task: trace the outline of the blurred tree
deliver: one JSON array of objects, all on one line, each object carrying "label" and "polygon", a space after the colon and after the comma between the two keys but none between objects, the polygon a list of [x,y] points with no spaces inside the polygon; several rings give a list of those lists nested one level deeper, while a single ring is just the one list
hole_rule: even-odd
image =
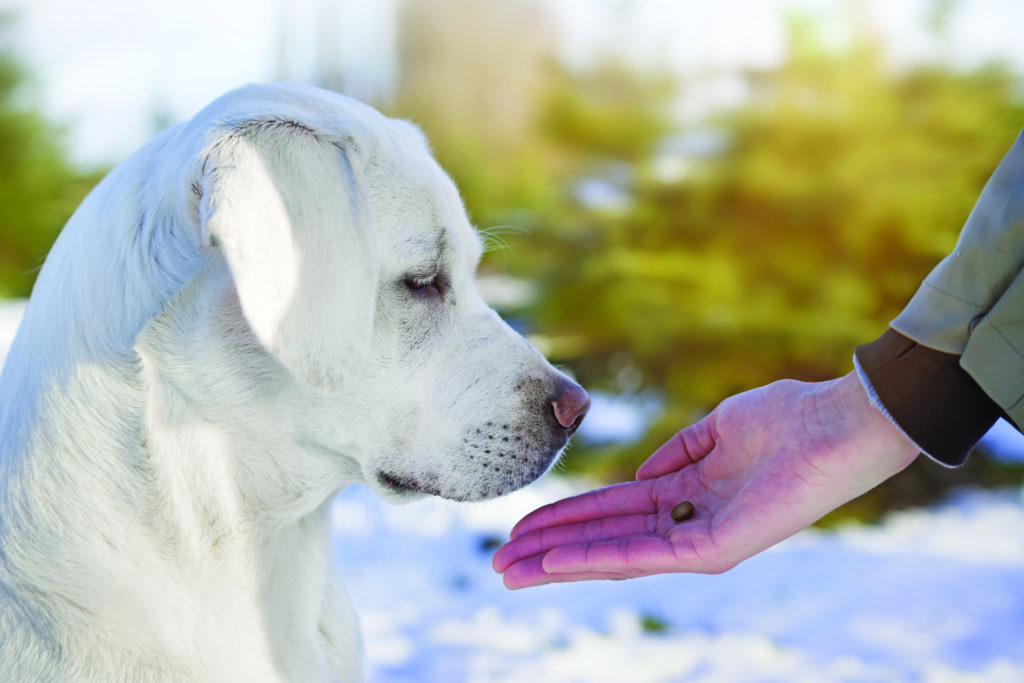
[{"label": "blurred tree", "polygon": [[[584,164],[598,162],[641,162],[649,158],[659,140],[673,129],[668,107],[679,91],[674,76],[656,71],[642,73],[620,62],[607,60],[586,71],[577,73],[563,68],[553,70],[553,79],[540,121],[540,135],[551,145]],[[577,174],[582,170],[578,163],[570,171]]]},{"label": "blurred tree", "polygon": [[549,29],[549,19],[537,0],[406,0],[399,15],[399,51],[400,73],[397,101],[389,113],[410,118],[427,132],[439,161],[457,180],[464,199],[478,224],[485,227],[505,218],[508,207],[545,207],[553,198],[552,177],[534,137],[542,103],[550,86],[547,66],[553,61],[554,35]]},{"label": "blurred tree", "polygon": [[30,293],[36,273],[53,241],[76,207],[99,178],[99,174],[82,174],[75,170],[67,159],[61,141],[63,132],[47,122],[35,107],[29,105],[28,78],[24,68],[15,57],[10,47],[11,18],[0,18],[0,297],[24,297]]},{"label": "blurred tree", "polygon": [[[588,387],[614,392],[648,388],[665,397],[665,414],[638,444],[573,449],[570,460],[611,478],[630,477],[636,465],[674,432],[732,393],[784,377],[820,381],[849,371],[853,347],[876,337],[908,300],[924,276],[950,249],[986,179],[1015,138],[1024,119],[1018,79],[1005,67],[994,65],[963,72],[928,66],[892,76],[887,70],[881,45],[866,34],[843,52],[828,52],[816,41],[812,24],[793,22],[789,61],[773,71],[749,74],[751,101],[688,135],[724,141],[714,153],[681,155],[677,177],[665,178],[656,159],[634,163],[627,207],[590,208],[568,196],[511,255],[509,267],[539,280],[543,294],[527,313],[535,328],[551,335],[551,355],[569,364]],[[608,104],[580,97],[577,90],[564,90],[552,103],[592,126],[560,124],[566,115],[554,116],[555,133],[607,154],[642,159],[585,139],[598,131],[622,129],[622,121],[607,115]],[[572,108],[558,102],[576,96]],[[590,108],[584,117],[574,107]]]},{"label": "blurred tree", "polygon": [[[502,229],[531,231],[541,226],[541,217],[558,215],[560,203],[581,175],[600,172],[612,162],[636,162],[648,156],[656,141],[670,129],[667,106],[676,91],[672,79],[663,74],[642,75],[610,60],[588,73],[575,73],[558,65],[551,18],[538,0],[406,0],[399,15],[400,81],[396,101],[389,114],[411,118],[425,129],[440,164],[455,178],[471,216],[486,234],[501,233]],[[519,244],[530,257],[539,256],[529,245]],[[487,271],[494,257],[486,255],[483,266]]]}]

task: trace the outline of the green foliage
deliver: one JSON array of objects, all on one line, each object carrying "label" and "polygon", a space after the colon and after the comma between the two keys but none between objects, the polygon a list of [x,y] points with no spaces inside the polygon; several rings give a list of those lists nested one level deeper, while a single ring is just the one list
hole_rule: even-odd
[{"label": "green foliage", "polygon": [[[670,107],[677,94],[667,78],[607,62],[585,74],[546,65],[544,78],[494,80],[493,73],[518,74],[510,46],[502,47],[503,63],[458,73],[459,88],[445,87],[459,59],[422,71],[402,105],[427,129],[440,161],[458,182],[470,213],[481,227],[512,224],[526,233],[504,235],[510,247],[484,260],[483,268],[516,274],[538,285],[538,296],[526,307],[502,312],[522,320],[554,362],[570,367],[585,387],[615,393],[649,392],[661,398],[665,408],[637,443],[589,444],[577,437],[566,467],[608,480],[632,479],[636,466],[677,430],[707,412],[728,395],[785,377],[819,381],[849,372],[854,346],[876,338],[907,302],[924,276],[951,248],[984,183],[1024,122],[1018,77],[1000,64],[962,71],[930,65],[897,74],[888,69],[882,45],[867,33],[842,52],[825,48],[810,22],[793,20],[787,61],[775,69],[746,74],[752,95],[743,105],[680,133],[712,144],[681,146],[673,153]],[[915,493],[928,478],[916,468],[876,497],[863,499],[856,514],[869,515]],[[618,187],[627,202],[591,207],[577,200],[576,184],[585,176]],[[445,53],[421,48],[408,56],[417,65]],[[514,104],[525,120],[500,119]],[[506,97],[486,95],[493,86]],[[419,35],[428,44],[434,31]]]},{"label": "green foliage", "polygon": [[[514,274],[537,284],[538,295],[524,307],[502,311],[538,335],[552,361],[568,366],[589,389],[618,393],[648,392],[662,398],[664,409],[637,443],[588,444],[578,436],[566,465],[609,480],[631,479],[637,465],[674,432],[734,393],[784,377],[818,381],[848,372],[854,346],[875,339],[909,299],[926,273],[949,251],[983,184],[1024,124],[1024,108],[1017,75],[998,63],[965,71],[932,65],[894,74],[886,67],[882,46],[867,34],[840,53],[823,48],[810,23],[792,23],[788,61],[773,70],[746,74],[752,95],[743,105],[682,132],[675,130],[669,108],[677,94],[670,79],[608,62],[584,74],[555,66],[528,3],[459,2],[466,24],[438,20],[448,0],[418,6],[403,46],[403,84],[390,114],[410,117],[426,129],[440,163],[454,176],[474,222],[511,246],[486,256],[481,269]],[[63,156],[60,133],[26,103],[26,75],[9,51],[0,49],[0,296],[25,296],[49,245],[97,176],[77,173]],[[868,518],[949,485],[926,466],[916,467],[829,518],[831,524],[849,515]],[[575,188],[584,176],[618,187],[626,201],[602,206],[581,203]],[[957,471],[956,483],[1020,481],[1024,472],[988,464]],[[678,133],[717,142],[708,148],[665,145]]]},{"label": "green foliage", "polygon": [[671,129],[663,107],[675,93],[676,87],[669,76],[657,74],[642,76],[620,64],[608,62],[591,71],[580,74],[558,69],[555,75],[556,81],[538,126],[550,143],[567,151],[572,156],[607,158],[640,162],[653,148],[658,139]]},{"label": "green foliage", "polygon": [[[639,443],[592,449],[576,447],[568,464],[610,478],[631,477],[636,466],[673,433],[733,393],[785,377],[817,381],[849,372],[853,348],[878,336],[909,299],[925,274],[950,250],[987,177],[1016,137],[1024,116],[1016,78],[1007,69],[995,65],[964,73],[929,67],[890,77],[879,46],[867,38],[842,54],[825,53],[797,29],[790,60],[773,72],[749,74],[754,93],[751,102],[704,125],[727,142],[722,153],[690,159],[682,178],[666,180],[643,157],[592,145],[601,152],[635,160],[628,208],[616,211],[589,209],[568,198],[542,218],[528,239],[517,240],[509,267],[541,282],[543,295],[526,314],[535,328],[550,336],[555,360],[569,364],[587,387],[615,392],[636,388],[655,391],[665,398],[665,412]],[[623,387],[614,366],[627,364],[640,386]],[[582,120],[601,120],[600,114],[575,115]]]},{"label": "green foliage", "polygon": [[671,624],[664,619],[657,615],[648,613],[644,613],[639,616],[639,620],[641,629],[644,633],[653,634],[667,634],[671,629]]},{"label": "green foliage", "polygon": [[[67,160],[61,145],[61,132],[46,121],[38,111],[25,106],[27,79],[25,71],[9,50],[0,49],[0,297],[23,297],[29,294],[37,271],[57,234],[98,177],[94,174],[84,175],[75,170]],[[0,19],[0,33],[6,26]]]}]

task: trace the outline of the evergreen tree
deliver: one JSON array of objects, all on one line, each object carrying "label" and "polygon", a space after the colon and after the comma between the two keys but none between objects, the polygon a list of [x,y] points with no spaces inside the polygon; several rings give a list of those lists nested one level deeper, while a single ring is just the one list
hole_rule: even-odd
[{"label": "evergreen tree", "polygon": [[83,174],[76,170],[67,159],[63,145],[63,131],[46,121],[37,107],[31,106],[30,83],[27,73],[10,48],[11,19],[0,19],[0,297],[24,297],[30,293],[36,274],[50,246],[69,217],[91,187],[99,178],[98,174]]}]

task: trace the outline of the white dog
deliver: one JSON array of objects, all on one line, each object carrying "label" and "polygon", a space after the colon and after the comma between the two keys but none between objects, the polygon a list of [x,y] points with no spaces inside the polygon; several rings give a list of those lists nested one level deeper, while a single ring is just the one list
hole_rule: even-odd
[{"label": "white dog", "polygon": [[557,371],[480,300],[472,278],[482,249],[452,182],[435,163],[419,130],[352,100],[308,87],[281,84],[245,87],[222,97],[192,119],[158,136],[104,179],[70,220],[43,267],[0,383],[0,681],[268,681],[359,680],[362,676],[359,629],[344,592],[330,576],[328,510],[332,496],[351,482],[365,483],[389,501],[405,501],[427,494],[468,501],[497,496],[527,484],[546,471],[580,422],[589,402],[583,390]]}]

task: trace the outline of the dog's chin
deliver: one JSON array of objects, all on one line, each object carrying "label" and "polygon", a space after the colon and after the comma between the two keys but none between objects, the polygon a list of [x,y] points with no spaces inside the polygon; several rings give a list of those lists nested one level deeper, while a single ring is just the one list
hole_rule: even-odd
[{"label": "dog's chin", "polygon": [[449,490],[435,485],[430,482],[411,475],[403,475],[387,472],[380,472],[376,478],[378,492],[387,502],[400,503],[411,502],[429,496],[441,498],[458,502],[464,502],[487,499],[495,496],[487,491],[453,489]]},{"label": "dog's chin", "polygon": [[427,496],[439,494],[425,488],[415,479],[407,475],[400,475],[381,471],[376,475],[374,487],[379,495],[390,503],[406,503],[421,499]]},{"label": "dog's chin", "polygon": [[481,500],[495,497],[502,494],[487,487],[477,491],[475,486],[464,490],[457,488],[452,489],[439,487],[432,482],[410,475],[403,475],[387,472],[379,472],[376,478],[378,492],[386,501],[398,503],[410,502],[428,496],[433,496],[458,502],[465,502]]},{"label": "dog's chin", "polygon": [[503,471],[493,468],[485,475],[479,473],[469,481],[465,481],[460,485],[450,480],[442,483],[436,475],[419,473],[413,474],[379,471],[374,478],[375,488],[386,501],[399,503],[410,502],[428,496],[433,496],[457,502],[469,502],[489,500],[511,493],[531,483],[542,476],[557,461],[558,452],[552,457],[535,462],[532,466],[518,470],[507,470]]}]

